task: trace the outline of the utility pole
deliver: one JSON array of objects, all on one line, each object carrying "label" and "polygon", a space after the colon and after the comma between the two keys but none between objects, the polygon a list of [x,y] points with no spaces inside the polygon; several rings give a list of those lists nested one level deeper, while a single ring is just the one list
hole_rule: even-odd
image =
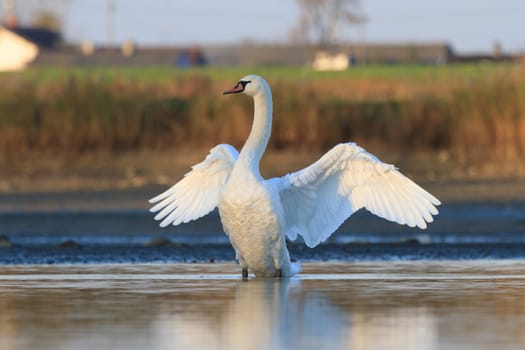
[{"label": "utility pole", "polygon": [[360,53],[361,58],[362,56],[362,60],[359,64],[366,65],[367,61],[366,38],[366,27],[367,21],[366,19],[357,23],[357,40]]},{"label": "utility pole", "polygon": [[114,22],[115,8],[115,4],[114,0],[107,0],[107,14],[106,12],[107,19],[106,38],[107,42],[106,44],[107,48],[110,48],[114,46]]},{"label": "utility pole", "polygon": [[7,27],[13,28],[17,26],[18,22],[16,14],[16,9],[15,0],[4,0],[4,6],[6,14],[6,19],[5,19]]}]

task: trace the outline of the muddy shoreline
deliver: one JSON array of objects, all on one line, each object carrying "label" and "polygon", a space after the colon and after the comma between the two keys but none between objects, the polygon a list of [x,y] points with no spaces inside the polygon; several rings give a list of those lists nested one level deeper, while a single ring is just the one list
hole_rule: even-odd
[{"label": "muddy shoreline", "polygon": [[[78,245],[72,242],[67,242],[61,245],[16,245],[6,248],[0,248],[0,264],[5,265],[36,264],[109,264],[116,263],[120,264],[139,263],[210,263],[231,262],[235,260],[234,252],[229,244],[197,244],[191,245],[177,244],[164,246],[148,247],[141,245]],[[343,262],[388,261],[449,260],[491,260],[510,259],[521,260],[525,259],[525,244],[418,244],[414,242],[396,244],[322,244],[314,249],[308,248],[301,244],[288,244],[292,258],[306,262]]]}]

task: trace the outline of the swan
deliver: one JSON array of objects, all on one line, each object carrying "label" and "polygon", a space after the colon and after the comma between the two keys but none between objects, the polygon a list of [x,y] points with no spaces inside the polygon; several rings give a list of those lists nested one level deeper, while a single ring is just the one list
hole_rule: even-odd
[{"label": "swan", "polygon": [[176,225],[198,219],[218,207],[220,218],[225,232],[228,236],[242,270],[242,277],[247,279],[249,270],[257,277],[290,277],[300,271],[300,263],[291,262],[285,239],[295,240],[300,234],[306,245],[311,248],[326,240],[343,222],[359,209],[363,208],[380,217],[401,224],[425,229],[438,213],[436,206],[441,204],[439,200],[399,172],[395,166],[381,162],[378,158],[354,143],[342,143],[335,146],[313,164],[301,170],[278,178],[264,179],[260,174],[259,165],[270,136],[272,121],[272,94],[268,84],[261,76],[249,75],[238,81],[234,87],[223,92],[224,95],[242,93],[254,98],[254,116],[251,131],[239,154],[232,145],[221,144],[214,147],[203,161],[195,165],[180,181],[164,192],[150,200],[154,205],[149,211],[156,213],[155,220],[161,220],[160,226]]}]

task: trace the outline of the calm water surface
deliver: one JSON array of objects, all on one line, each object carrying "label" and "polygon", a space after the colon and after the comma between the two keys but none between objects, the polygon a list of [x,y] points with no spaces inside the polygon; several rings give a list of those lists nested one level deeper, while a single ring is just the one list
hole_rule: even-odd
[{"label": "calm water surface", "polygon": [[525,261],[410,262],[346,263],[336,264],[320,263],[306,264],[301,275],[293,279],[280,281],[251,279],[245,282],[240,280],[238,266],[232,264],[80,265],[40,266],[0,266],[0,349],[322,349],[525,349]]}]

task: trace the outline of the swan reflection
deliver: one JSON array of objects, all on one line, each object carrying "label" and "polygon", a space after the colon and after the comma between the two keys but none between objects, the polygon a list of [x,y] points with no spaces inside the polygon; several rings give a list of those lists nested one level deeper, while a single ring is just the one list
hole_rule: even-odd
[{"label": "swan reflection", "polygon": [[233,299],[223,305],[220,315],[216,318],[206,313],[205,305],[197,314],[193,313],[161,314],[154,324],[159,347],[223,349],[287,349],[291,348],[318,349],[329,344],[332,349],[367,349],[378,348],[401,349],[422,349],[433,348],[436,329],[435,320],[431,310],[425,307],[415,307],[371,312],[366,306],[350,312],[332,302],[329,294],[306,288],[300,280],[268,280],[260,279],[237,284]]},{"label": "swan reflection", "polygon": [[525,344],[525,289],[524,262],[489,263],[478,268],[479,263],[451,263],[386,264],[322,265],[333,275],[317,273],[292,279],[250,279],[246,283],[237,278],[237,266],[231,265],[231,275],[221,275],[216,272],[225,270],[224,266],[209,266],[209,275],[194,274],[203,266],[192,269],[192,265],[180,267],[157,265],[104,267],[107,273],[99,275],[100,266],[30,268],[4,267],[0,276],[0,349],[290,349],[403,349],[464,348],[489,349],[505,347],[523,349]]}]

